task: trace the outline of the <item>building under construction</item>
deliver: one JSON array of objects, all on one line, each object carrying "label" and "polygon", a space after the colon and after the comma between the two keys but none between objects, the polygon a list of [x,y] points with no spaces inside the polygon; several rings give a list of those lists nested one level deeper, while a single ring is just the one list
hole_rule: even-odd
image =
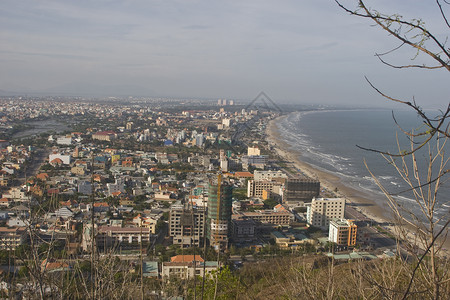
[{"label": "building under construction", "polygon": [[290,204],[294,204],[302,202],[307,203],[311,202],[314,197],[318,197],[320,192],[320,181],[308,178],[288,178],[285,183],[285,188],[283,196],[283,203]]},{"label": "building under construction", "polygon": [[225,250],[228,246],[229,230],[231,221],[232,209],[232,186],[227,182],[221,182],[221,176],[219,176],[216,182],[210,182],[208,192],[208,198],[207,235],[211,245],[217,250]]},{"label": "building under construction", "polygon": [[173,239],[173,244],[181,245],[183,247],[191,247],[195,246],[199,247],[203,244],[203,240],[205,231],[205,209],[201,207],[184,207],[187,205],[180,204],[176,204],[171,207],[169,225],[169,234]]}]

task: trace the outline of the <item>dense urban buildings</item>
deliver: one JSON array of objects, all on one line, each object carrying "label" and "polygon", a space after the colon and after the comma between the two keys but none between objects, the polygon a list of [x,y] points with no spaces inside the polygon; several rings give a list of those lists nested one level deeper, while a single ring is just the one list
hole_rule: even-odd
[{"label": "dense urban buildings", "polygon": [[[183,280],[209,276],[223,266],[220,261],[232,258],[234,262],[264,253],[278,255],[290,253],[323,251],[327,240],[340,250],[357,247],[372,247],[370,226],[355,230],[360,223],[343,220],[345,213],[345,199],[328,197],[334,192],[321,187],[319,181],[309,178],[288,163],[282,162],[265,140],[264,124],[279,114],[233,105],[227,100],[227,106],[204,108],[205,104],[179,109],[180,103],[154,108],[145,103],[62,103],[58,105],[44,102],[34,105],[13,100],[5,103],[7,114],[3,108],[3,135],[8,138],[8,126],[24,120],[43,122],[49,117],[60,118],[77,129],[22,138],[0,141],[0,188],[2,192],[0,200],[0,251],[34,251],[26,246],[33,239],[36,251],[53,247],[59,257],[70,258],[68,263],[59,261],[56,257],[44,262],[43,271],[64,272],[88,261],[87,257],[115,257],[114,262],[125,262],[118,270],[131,273],[141,272],[142,278],[161,280],[166,284],[177,278]],[[204,261],[203,257],[215,257],[218,261]],[[239,133],[241,126],[248,132]],[[243,134],[237,140],[235,133]]]}]

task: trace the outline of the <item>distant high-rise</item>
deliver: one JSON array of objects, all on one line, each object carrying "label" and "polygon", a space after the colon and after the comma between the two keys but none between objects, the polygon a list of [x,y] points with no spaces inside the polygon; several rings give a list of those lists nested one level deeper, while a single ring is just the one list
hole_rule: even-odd
[{"label": "distant high-rise", "polygon": [[209,184],[208,195],[208,213],[207,218],[208,238],[210,242],[210,245],[216,248],[216,250],[223,250],[227,249],[228,245],[229,231],[232,212],[232,186],[227,182],[220,183],[220,190],[218,187],[217,182],[212,182]]},{"label": "distant high-rise", "polygon": [[227,104],[227,99],[218,99],[218,106],[226,106]]}]

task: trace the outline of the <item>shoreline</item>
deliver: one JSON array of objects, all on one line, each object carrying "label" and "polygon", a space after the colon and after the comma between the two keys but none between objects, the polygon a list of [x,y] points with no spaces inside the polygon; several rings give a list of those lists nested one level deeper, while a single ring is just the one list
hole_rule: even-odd
[{"label": "shoreline", "polygon": [[[354,188],[345,183],[343,179],[336,175],[322,170],[314,166],[300,160],[301,153],[297,150],[292,150],[288,144],[282,139],[276,124],[288,116],[282,115],[269,121],[266,128],[266,139],[268,143],[273,149],[274,153],[287,161],[291,163],[305,175],[311,178],[319,180],[321,187],[333,192],[336,196],[345,198],[347,203],[370,219],[380,224],[394,222],[394,218],[387,199],[383,207],[376,201],[370,198],[369,192]],[[445,239],[441,254],[450,255],[450,239]],[[390,226],[384,226],[396,237],[402,229],[392,225]],[[407,235],[411,241],[417,239],[412,230],[406,229]]]},{"label": "shoreline", "polygon": [[334,191],[337,197],[343,197],[345,199],[369,218],[374,220],[379,223],[389,222],[390,215],[390,211],[379,206],[374,200],[370,199],[367,193],[349,186],[344,182],[338,176],[322,170],[320,170],[316,167],[302,161],[297,157],[300,155],[299,151],[291,150],[286,142],[281,139],[275,124],[288,116],[284,115],[272,120],[267,124],[266,133],[267,141],[273,148],[275,153],[281,157],[294,164],[296,168],[301,170],[306,176],[319,180],[322,187],[330,191]]}]

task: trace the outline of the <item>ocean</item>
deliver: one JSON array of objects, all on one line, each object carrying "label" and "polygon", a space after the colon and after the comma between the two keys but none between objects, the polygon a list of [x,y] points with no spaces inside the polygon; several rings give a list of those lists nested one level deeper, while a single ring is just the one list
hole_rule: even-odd
[{"label": "ocean", "polygon": [[[400,194],[396,198],[401,204],[413,209],[414,213],[419,213],[419,208],[413,199],[414,197],[411,192],[405,192],[409,187],[393,167],[380,154],[358,148],[357,145],[367,148],[385,151],[398,152],[396,135],[398,135],[401,150],[408,150],[410,146],[408,140],[395,123],[390,110],[357,109],[353,110],[328,110],[291,113],[284,118],[277,125],[280,136],[290,146],[289,150],[297,153],[299,159],[321,170],[326,171],[340,177],[342,182],[371,196],[374,201],[381,206],[387,206],[387,201],[364,164],[365,159],[370,170],[390,193]],[[412,111],[397,111],[393,113],[398,124],[405,130],[418,129],[423,129],[420,118]],[[448,216],[450,204],[450,185],[447,181],[438,192],[439,205],[437,206],[436,217]],[[419,169],[426,171],[426,156],[428,152],[428,150],[417,153],[417,158]],[[407,158],[408,167],[412,167],[411,159]]]}]

